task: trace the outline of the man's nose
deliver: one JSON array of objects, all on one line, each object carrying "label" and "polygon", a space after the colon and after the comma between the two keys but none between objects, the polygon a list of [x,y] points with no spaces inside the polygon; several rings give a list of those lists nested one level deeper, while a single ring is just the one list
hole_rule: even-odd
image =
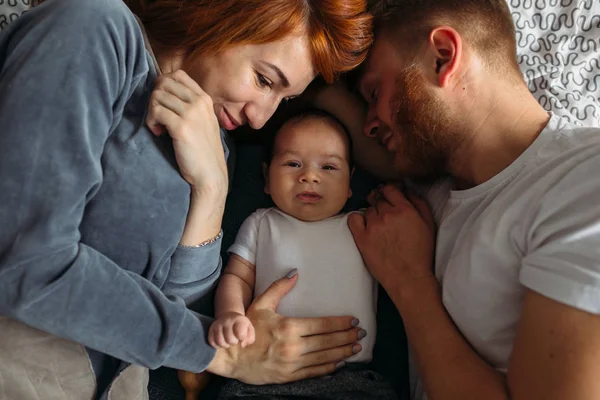
[{"label": "man's nose", "polygon": [[380,128],[381,123],[375,112],[374,108],[370,107],[367,114],[367,117],[363,126],[363,133],[366,137],[373,138],[377,136],[377,132]]}]

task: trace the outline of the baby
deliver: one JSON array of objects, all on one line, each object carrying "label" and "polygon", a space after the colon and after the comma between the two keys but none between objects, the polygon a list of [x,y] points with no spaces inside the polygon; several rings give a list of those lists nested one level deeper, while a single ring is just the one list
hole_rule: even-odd
[{"label": "baby", "polygon": [[245,220],[238,233],[235,242],[228,250],[231,256],[217,289],[215,301],[215,321],[209,329],[209,343],[216,348],[236,345],[247,346],[255,341],[255,333],[251,322],[244,314],[253,297],[262,294],[273,282],[293,269],[297,269],[299,276],[296,286],[282,300],[276,312],[289,317],[308,317],[352,315],[359,319],[362,330],[359,334],[362,351],[345,361],[356,362],[370,362],[372,356],[376,333],[377,284],[367,270],[347,225],[348,214],[339,214],[351,194],[350,181],[352,174],[350,140],[345,128],[334,118],[325,112],[310,111],[286,121],[274,139],[269,164],[264,166],[265,192],[270,195],[276,207],[258,210]]}]

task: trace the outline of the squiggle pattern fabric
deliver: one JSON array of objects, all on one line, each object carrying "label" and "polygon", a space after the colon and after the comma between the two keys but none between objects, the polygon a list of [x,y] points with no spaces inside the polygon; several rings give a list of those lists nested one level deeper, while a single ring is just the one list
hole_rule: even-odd
[{"label": "squiggle pattern fabric", "polygon": [[600,126],[600,0],[508,0],[516,27],[519,63],[530,90],[538,100],[546,109],[564,117],[570,121],[581,125],[592,126]]},{"label": "squiggle pattern fabric", "polygon": [[30,0],[0,0],[0,32],[11,22],[17,19],[30,5]]},{"label": "squiggle pattern fabric", "polygon": [[[543,107],[577,124],[589,126],[600,126],[600,0],[507,0],[512,12],[517,34],[518,57],[522,72],[531,91]],[[17,17],[28,8],[32,0],[0,0],[0,31]]]}]

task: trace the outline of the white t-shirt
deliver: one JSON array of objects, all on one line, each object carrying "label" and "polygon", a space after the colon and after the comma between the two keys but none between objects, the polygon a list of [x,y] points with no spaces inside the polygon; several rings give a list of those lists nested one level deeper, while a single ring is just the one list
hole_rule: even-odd
[{"label": "white t-shirt", "polygon": [[283,277],[292,269],[298,268],[299,274],[296,286],[283,298],[276,312],[289,317],[311,317],[352,315],[360,320],[360,327],[367,331],[367,336],[359,342],[362,346],[362,351],[347,361],[354,362],[367,362],[371,360],[376,333],[377,284],[366,268],[347,225],[348,214],[338,215],[318,222],[304,222],[288,215],[276,208],[258,210],[245,220],[238,233],[234,244],[227,250],[256,265],[255,297],[261,295],[274,281]]},{"label": "white t-shirt", "polygon": [[[442,285],[443,303],[460,331],[479,355],[500,372],[506,374],[526,287],[556,301],[596,314],[600,314],[600,129],[576,127],[553,115],[547,126],[531,146],[507,168],[487,182],[468,190],[452,191],[448,182],[430,189],[427,197],[431,204],[439,227],[436,251],[436,276]],[[420,382],[411,363],[411,386],[414,399],[426,399]]]}]

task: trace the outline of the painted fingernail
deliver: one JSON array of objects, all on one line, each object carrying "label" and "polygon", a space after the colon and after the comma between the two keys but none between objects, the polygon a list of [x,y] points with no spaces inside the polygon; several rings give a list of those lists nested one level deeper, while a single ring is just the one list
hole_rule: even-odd
[{"label": "painted fingernail", "polygon": [[358,319],[354,318],[353,320],[352,318],[351,325],[353,327],[355,327],[359,325],[360,321]]},{"label": "painted fingernail", "polygon": [[296,268],[292,270],[286,275],[287,280],[292,278],[296,275],[297,275],[298,271],[298,269]]},{"label": "painted fingernail", "polygon": [[353,353],[355,354],[361,351],[361,349],[362,349],[360,345],[354,345],[352,349]]},{"label": "painted fingernail", "polygon": [[347,364],[343,361],[342,361],[337,364],[336,365],[336,369],[344,368],[343,367]]},{"label": "painted fingernail", "polygon": [[358,339],[361,339],[367,336],[367,331],[363,329],[361,329],[358,333]]}]

